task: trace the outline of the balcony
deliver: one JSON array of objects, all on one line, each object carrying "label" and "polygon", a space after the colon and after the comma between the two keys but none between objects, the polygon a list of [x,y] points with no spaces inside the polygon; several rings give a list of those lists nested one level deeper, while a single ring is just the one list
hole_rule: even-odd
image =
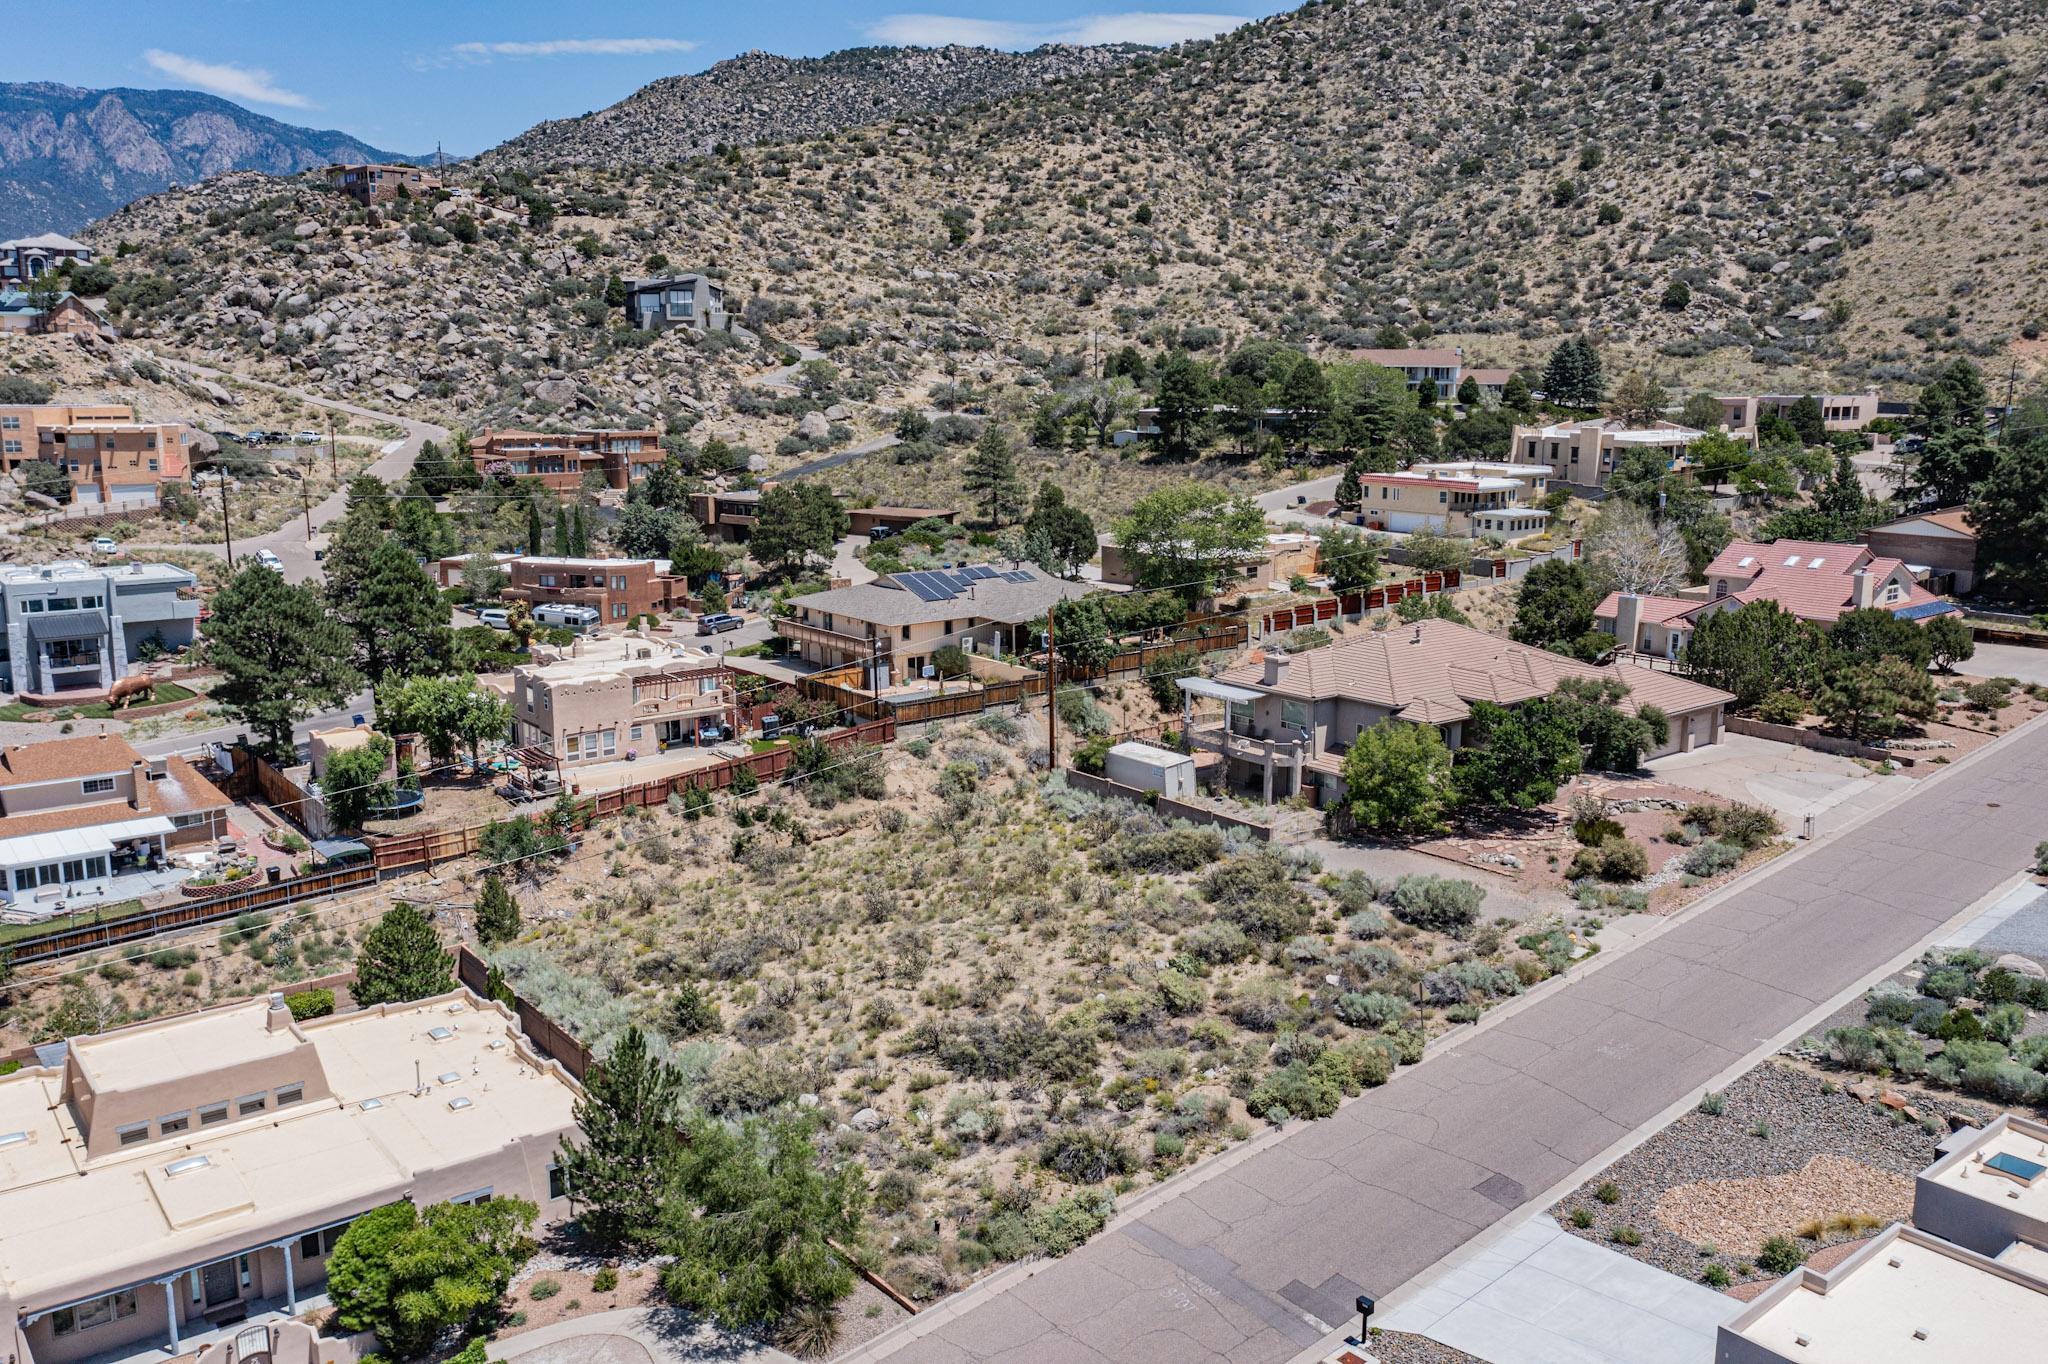
[{"label": "balcony", "polygon": [[809,645],[843,654],[847,660],[864,659],[875,653],[887,659],[892,653],[891,640],[885,636],[855,635],[808,624],[792,619],[777,619],[774,623],[775,632],[797,646]]},{"label": "balcony", "polygon": [[1266,767],[1290,768],[1305,764],[1315,756],[1310,744],[1298,738],[1268,740],[1226,731],[1221,725],[1213,725],[1203,728],[1191,728],[1187,733],[1188,743],[1195,749],[1223,754],[1227,758]]}]

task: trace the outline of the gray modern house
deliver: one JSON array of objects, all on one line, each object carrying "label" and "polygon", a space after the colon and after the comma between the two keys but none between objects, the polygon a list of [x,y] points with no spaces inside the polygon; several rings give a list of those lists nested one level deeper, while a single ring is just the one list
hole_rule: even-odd
[{"label": "gray modern house", "polygon": [[143,653],[176,650],[194,643],[199,607],[196,575],[168,564],[133,564],[99,567],[71,559],[43,565],[13,565],[0,570],[0,623],[5,629],[5,651],[0,653],[0,688],[12,693],[104,690],[131,672]]},{"label": "gray modern house", "polygon": [[705,275],[693,273],[678,276],[641,279],[629,282],[625,307],[628,320],[635,329],[657,331],[675,327],[686,327],[701,331],[731,330],[732,320],[725,310],[723,288]]}]

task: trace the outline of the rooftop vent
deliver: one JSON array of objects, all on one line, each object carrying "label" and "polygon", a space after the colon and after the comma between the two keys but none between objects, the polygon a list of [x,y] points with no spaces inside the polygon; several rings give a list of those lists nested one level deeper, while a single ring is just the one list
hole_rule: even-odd
[{"label": "rooftop vent", "polygon": [[205,1155],[195,1155],[175,1161],[164,1167],[164,1172],[167,1177],[173,1177],[210,1167],[210,1158]]},{"label": "rooftop vent", "polygon": [[384,1104],[381,1098],[372,1097],[361,1102],[359,1106],[359,1111],[371,1111],[382,1108]]},{"label": "rooftop vent", "polygon": [[465,1096],[461,1096],[450,1100],[447,1106],[450,1111],[460,1111],[465,1110],[473,1106],[473,1100]]},{"label": "rooftop vent", "polygon": [[440,1042],[447,1041],[455,1035],[453,1029],[445,1026],[438,1026],[429,1030],[427,1034],[431,1041]]},{"label": "rooftop vent", "polygon": [[26,1143],[29,1139],[27,1131],[16,1131],[5,1133],[0,1133],[0,1148]]}]

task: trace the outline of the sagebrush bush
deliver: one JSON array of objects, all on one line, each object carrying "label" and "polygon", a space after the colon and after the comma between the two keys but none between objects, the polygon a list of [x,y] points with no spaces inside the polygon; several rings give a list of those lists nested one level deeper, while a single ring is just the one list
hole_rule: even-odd
[{"label": "sagebrush bush", "polygon": [[1392,907],[1397,918],[1416,927],[1462,937],[1472,928],[1485,897],[1484,888],[1472,882],[1428,874],[1414,874],[1401,877],[1391,892]]}]

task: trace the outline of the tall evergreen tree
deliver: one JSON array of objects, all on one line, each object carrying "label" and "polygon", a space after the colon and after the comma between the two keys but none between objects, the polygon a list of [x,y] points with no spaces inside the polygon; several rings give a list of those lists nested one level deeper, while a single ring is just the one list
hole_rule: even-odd
[{"label": "tall evergreen tree", "polygon": [[615,1248],[645,1243],[654,1236],[681,1169],[682,1143],[678,1129],[681,1081],[676,1069],[652,1054],[638,1026],[629,1026],[606,1057],[586,1075],[584,1093],[572,1110],[583,1139],[564,1142],[559,1159],[581,1224],[602,1247]]},{"label": "tall evergreen tree", "polygon": [[521,929],[521,916],[516,902],[501,876],[493,872],[486,875],[474,907],[475,924],[478,939],[488,945],[507,941],[517,936]]},{"label": "tall evergreen tree", "polygon": [[1331,386],[1322,365],[1312,357],[1303,355],[1297,358],[1280,384],[1280,406],[1288,411],[1287,430],[1299,445],[1304,445],[1316,435],[1332,404]]},{"label": "tall evergreen tree", "polygon": [[572,554],[572,535],[569,524],[567,506],[557,505],[555,512],[553,535],[553,551],[555,555],[567,557]]},{"label": "tall evergreen tree", "polygon": [[[2010,420],[2016,438],[1999,455],[1991,476],[1985,480],[1971,509],[1971,521],[1979,537],[1981,559],[1989,566],[1994,581],[2003,592],[2037,601],[2048,599],[2048,555],[2042,548],[2048,544],[2048,407],[2030,403]],[[2029,434],[2017,435],[2022,421],[2031,421]]]},{"label": "tall evergreen tree", "polygon": [[1209,418],[1212,384],[1208,373],[1184,352],[1176,350],[1167,356],[1161,367],[1155,399],[1162,444],[1168,453],[1181,457],[1193,451]]},{"label": "tall evergreen tree", "polygon": [[985,422],[974,449],[964,464],[961,481],[968,492],[979,495],[984,501],[990,526],[1000,526],[1016,519],[1022,508],[1025,495],[1009,433],[995,420]]},{"label": "tall evergreen tree", "polygon": [[356,958],[356,979],[350,990],[357,1003],[365,1005],[392,1002],[409,1002],[453,990],[453,956],[444,950],[429,919],[410,904],[400,900],[363,937]]},{"label": "tall evergreen tree", "polygon": [[263,737],[271,755],[287,757],[293,752],[292,731],[295,722],[315,712],[342,705],[363,680],[349,662],[351,639],[345,627],[328,614],[311,591],[258,564],[248,563],[216,594],[200,651],[203,658],[222,672],[225,680],[213,690],[212,699]]},{"label": "tall evergreen tree", "polygon": [[1042,481],[1026,524],[1027,537],[1040,541],[1032,556],[1045,570],[1066,578],[1095,555],[1097,547],[1097,536],[1093,521],[1086,513],[1067,503],[1062,489],[1048,478]]},{"label": "tall evergreen tree", "polygon": [[529,555],[539,555],[544,552],[543,525],[538,500],[529,499],[527,507],[527,527],[526,550]]},{"label": "tall evergreen tree", "polygon": [[400,544],[387,538],[372,553],[367,573],[352,597],[337,604],[337,612],[355,637],[357,658],[364,674],[375,684],[388,678],[440,674],[451,670],[453,650],[449,608],[435,582]]}]

